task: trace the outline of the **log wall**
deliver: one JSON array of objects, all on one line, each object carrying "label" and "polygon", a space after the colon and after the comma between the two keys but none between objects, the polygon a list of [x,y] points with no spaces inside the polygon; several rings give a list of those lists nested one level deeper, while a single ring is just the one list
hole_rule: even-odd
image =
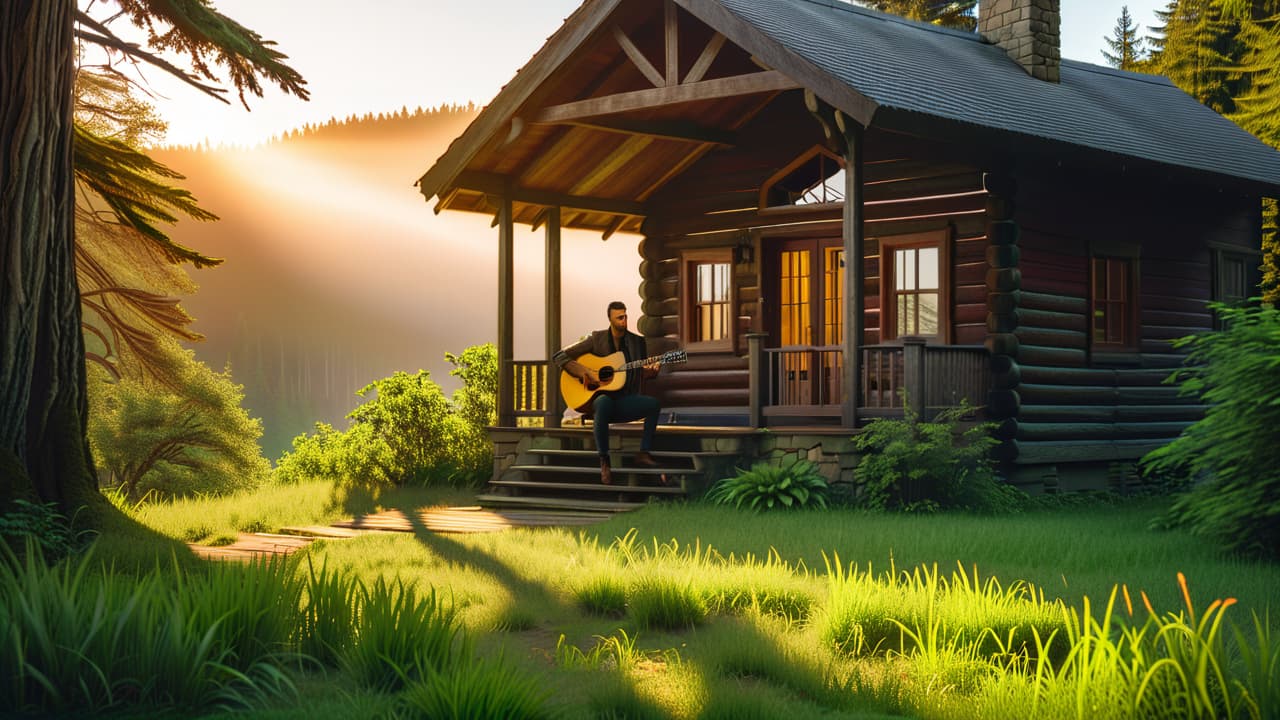
[{"label": "log wall", "polygon": [[[1004,255],[1019,259],[1010,269],[993,260],[988,284],[989,345],[1003,353],[994,363],[992,406],[1004,410],[1000,431],[1006,443],[1001,452],[1028,478],[1043,478],[1047,466],[1076,463],[1129,463],[1170,440],[1203,415],[1203,408],[1162,382],[1185,357],[1169,341],[1213,328],[1213,317],[1205,306],[1211,297],[1211,245],[1257,250],[1258,199],[1213,193],[1147,192],[1121,186],[1101,186],[1084,178],[1024,175],[987,209],[1004,243],[992,242],[990,254],[998,247],[1014,247]],[[1090,341],[1090,250],[1098,254],[1131,256],[1137,264],[1137,349],[1128,353],[1097,352]]]}]

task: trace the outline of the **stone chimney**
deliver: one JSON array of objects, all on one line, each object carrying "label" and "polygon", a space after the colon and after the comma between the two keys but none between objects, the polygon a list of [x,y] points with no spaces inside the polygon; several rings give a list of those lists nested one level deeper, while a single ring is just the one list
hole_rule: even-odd
[{"label": "stone chimney", "polygon": [[988,41],[999,46],[1029,74],[1038,79],[1057,83],[1060,78],[1060,0],[980,0],[979,9],[978,30]]}]

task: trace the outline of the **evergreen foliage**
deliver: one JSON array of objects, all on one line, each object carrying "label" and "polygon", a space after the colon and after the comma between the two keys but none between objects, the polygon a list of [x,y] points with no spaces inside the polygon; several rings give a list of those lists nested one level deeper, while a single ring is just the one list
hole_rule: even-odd
[{"label": "evergreen foliage", "polygon": [[[1276,120],[1280,105],[1280,0],[1172,0],[1157,15],[1164,24],[1153,28],[1155,35],[1149,38],[1150,56],[1138,69],[1166,75],[1179,87],[1218,112],[1223,113],[1271,146],[1280,148],[1280,127]],[[1263,276],[1261,288],[1264,301],[1280,302],[1280,252],[1276,239],[1276,202],[1263,199]]]},{"label": "evergreen foliage", "polygon": [[1276,441],[1276,429],[1280,424],[1280,311],[1273,307],[1231,307],[1213,304],[1224,324],[1223,330],[1183,338],[1176,345],[1191,348],[1187,367],[1172,374],[1170,381],[1179,383],[1185,393],[1197,396],[1209,406],[1205,416],[1173,442],[1152,452],[1142,460],[1147,470],[1197,484],[1175,502],[1165,522],[1186,527],[1215,540],[1232,551],[1280,559],[1280,445]]},{"label": "evergreen foliage", "polygon": [[1152,28],[1156,34],[1149,39],[1152,47],[1151,67],[1154,72],[1164,75],[1197,100],[1220,113],[1229,113],[1235,109],[1234,96],[1239,91],[1232,72],[1235,26],[1224,17],[1220,0],[1173,0],[1165,9],[1156,11],[1157,18],[1164,24]]},{"label": "evergreen foliage", "polygon": [[937,25],[971,31],[975,30],[977,25],[974,13],[978,3],[977,0],[858,0],[859,3],[876,10],[901,16],[913,20],[932,23]]},{"label": "evergreen foliage", "polygon": [[308,479],[332,479],[344,484],[373,485],[433,484],[441,481],[469,485],[487,476],[493,459],[486,430],[492,424],[496,405],[496,348],[491,344],[470,347],[459,356],[446,355],[465,384],[449,401],[425,369],[411,375],[402,371],[362,388],[357,395],[371,397],[347,416],[352,422],[350,429],[341,432],[324,423],[317,423],[314,435],[300,435],[293,440],[292,449],[281,457],[276,468],[277,480],[296,483]]},{"label": "evergreen foliage", "polygon": [[923,422],[909,406],[904,407],[904,419],[881,418],[872,421],[854,441],[862,457],[855,471],[859,503],[868,508],[913,511],[929,511],[939,508],[963,508],[987,511],[1007,511],[1021,506],[1021,493],[997,479],[990,453],[997,443],[991,434],[993,423],[977,423],[964,430],[959,429],[961,420],[975,410],[966,403],[960,407],[945,410],[932,422]]},{"label": "evergreen foliage", "polygon": [[217,374],[171,339],[160,343],[164,353],[164,375],[177,381],[173,387],[145,377],[124,377],[114,381],[101,372],[91,372],[89,434],[98,464],[130,500],[152,493],[162,498],[195,494],[221,494],[257,486],[267,479],[271,469],[258,444],[262,431],[261,423],[242,408],[243,388],[232,381],[229,369]]},{"label": "evergreen foliage", "polygon": [[1122,6],[1121,12],[1111,36],[1103,38],[1105,42],[1111,51],[1101,50],[1103,56],[1111,66],[1123,70],[1135,70],[1139,68],[1144,59],[1144,45],[1145,41],[1139,34],[1141,27],[1134,22],[1127,5]]}]

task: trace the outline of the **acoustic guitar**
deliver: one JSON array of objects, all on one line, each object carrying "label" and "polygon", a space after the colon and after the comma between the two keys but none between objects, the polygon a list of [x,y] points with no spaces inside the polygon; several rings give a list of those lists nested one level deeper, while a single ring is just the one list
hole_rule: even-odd
[{"label": "acoustic guitar", "polygon": [[595,372],[600,380],[599,384],[589,384],[565,371],[561,372],[560,389],[567,406],[581,412],[588,409],[598,394],[622,389],[626,383],[628,371],[656,362],[660,365],[682,363],[687,361],[686,350],[672,350],[657,356],[629,362],[625,362],[624,354],[620,351],[607,356],[599,356],[588,353],[577,358],[577,362]]}]

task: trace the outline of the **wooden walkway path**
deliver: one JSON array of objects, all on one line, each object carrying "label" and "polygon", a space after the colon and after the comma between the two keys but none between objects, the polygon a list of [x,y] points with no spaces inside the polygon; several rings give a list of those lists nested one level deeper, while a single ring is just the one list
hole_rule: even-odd
[{"label": "wooden walkway path", "polygon": [[594,524],[611,517],[612,513],[544,510],[498,510],[469,506],[425,509],[410,517],[400,510],[385,511],[338,522],[331,526],[308,526],[283,528],[281,533],[241,533],[234,543],[223,546],[189,545],[195,555],[206,559],[247,560],[266,555],[286,555],[307,546],[316,539],[341,539],[371,532],[412,532],[420,530],[442,533],[467,533],[494,532],[517,527],[562,527]]}]

